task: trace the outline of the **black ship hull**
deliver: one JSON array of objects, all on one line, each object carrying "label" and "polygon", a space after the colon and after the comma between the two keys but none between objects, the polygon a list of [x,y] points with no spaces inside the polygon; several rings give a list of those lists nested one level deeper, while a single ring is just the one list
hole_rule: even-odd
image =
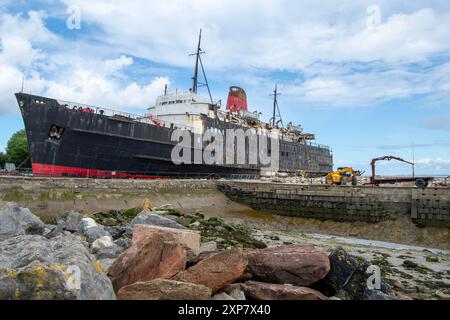
[{"label": "black ship hull", "polygon": [[[173,177],[180,178],[195,177],[199,178],[232,177],[239,178],[260,176],[260,168],[253,166],[232,166],[183,164],[175,165],[171,159],[171,153],[175,143],[171,141],[173,129],[136,121],[122,117],[114,117],[95,112],[85,112],[71,109],[53,99],[20,93],[16,95],[24,121],[30,150],[33,174],[51,176],[72,176],[102,178],[150,178]],[[304,170],[315,175],[327,174],[332,168],[332,158],[329,149],[317,146],[280,141],[280,170],[288,172]],[[209,118],[205,120],[205,126],[230,127],[230,123],[219,123]]]}]

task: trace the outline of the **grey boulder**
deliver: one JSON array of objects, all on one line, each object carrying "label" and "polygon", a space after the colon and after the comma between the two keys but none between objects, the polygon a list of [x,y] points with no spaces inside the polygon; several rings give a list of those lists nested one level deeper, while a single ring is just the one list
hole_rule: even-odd
[{"label": "grey boulder", "polygon": [[115,242],[116,245],[123,250],[125,250],[131,247],[132,241],[130,239],[124,238],[119,238],[121,239],[117,239]]},{"label": "grey boulder", "polygon": [[103,226],[98,225],[92,218],[83,218],[81,221],[81,226],[82,232],[88,242],[91,243],[102,237],[103,237],[107,236],[112,238],[111,234],[107,231],[105,230]]},{"label": "grey boulder", "polygon": [[380,290],[376,290],[366,289],[364,296],[364,300],[400,300],[399,298],[389,295],[385,293]]},{"label": "grey boulder", "polygon": [[79,300],[110,300],[116,298],[111,284],[102,267],[89,252],[77,236],[61,236],[50,239],[36,235],[21,235],[0,242],[0,300],[58,300],[62,299]]},{"label": "grey boulder", "polygon": [[107,258],[98,260],[97,261],[102,267],[105,270],[106,274],[109,270],[115,259],[110,258]]},{"label": "grey boulder", "polygon": [[212,297],[213,300],[225,301],[228,300],[237,300],[235,299],[226,293],[225,292],[221,292],[217,294]]},{"label": "grey boulder", "polygon": [[120,255],[121,252],[122,254],[123,249],[116,245],[113,240],[110,236],[104,236],[99,238],[92,243],[91,248],[92,253],[96,256],[97,259],[108,259],[115,258]]},{"label": "grey boulder", "polygon": [[111,235],[114,240],[117,240],[121,238],[126,232],[126,227],[124,226],[113,226],[111,227],[105,227],[105,231],[106,229]]},{"label": "grey boulder", "polygon": [[19,235],[32,234],[36,234],[40,235],[44,234],[46,228],[44,223],[37,217],[31,213],[29,209],[21,208],[15,203],[7,202],[0,210],[0,241]]},{"label": "grey boulder", "polygon": [[237,283],[238,284],[232,284],[223,290],[224,292],[236,300],[246,300],[246,297],[241,287],[241,284]]},{"label": "grey boulder", "polygon": [[102,237],[107,236],[111,237],[111,235],[103,228],[99,226],[95,227],[92,227],[85,230],[84,233],[85,236],[87,241],[90,243],[92,243],[98,239]]},{"label": "grey boulder", "polygon": [[129,224],[124,227],[125,229],[125,231],[124,236],[129,237],[131,238],[133,235],[133,225]]},{"label": "grey boulder", "polygon": [[143,211],[136,216],[131,222],[132,227],[133,226],[137,224],[148,225],[153,225],[163,227],[178,229],[187,229],[187,228],[176,222],[171,219],[165,217],[150,211],[143,210]]},{"label": "grey boulder", "polygon": [[57,218],[57,225],[65,231],[67,231],[75,233],[80,233],[82,230],[82,223],[83,215],[77,212],[72,211]]},{"label": "grey boulder", "polygon": [[59,236],[64,235],[64,229],[62,225],[46,225],[46,230],[43,235],[47,238],[50,239]]}]

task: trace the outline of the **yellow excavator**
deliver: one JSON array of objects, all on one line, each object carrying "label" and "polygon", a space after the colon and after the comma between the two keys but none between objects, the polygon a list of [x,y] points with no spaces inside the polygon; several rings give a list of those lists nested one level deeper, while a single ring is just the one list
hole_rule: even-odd
[{"label": "yellow excavator", "polygon": [[338,168],[338,170],[333,172],[328,173],[325,179],[326,184],[331,185],[345,185],[352,182],[353,186],[357,184],[357,177],[362,175],[361,171],[355,170],[351,167],[341,167],[343,168]]}]

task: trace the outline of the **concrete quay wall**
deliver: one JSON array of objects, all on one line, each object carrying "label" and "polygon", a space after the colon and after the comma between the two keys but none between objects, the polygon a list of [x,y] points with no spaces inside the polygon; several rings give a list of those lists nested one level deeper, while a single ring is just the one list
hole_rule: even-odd
[{"label": "concrete quay wall", "polygon": [[275,183],[240,181],[227,181],[218,183],[218,188],[234,201],[245,204],[255,209],[269,211],[282,215],[298,217],[351,222],[358,221],[374,223],[387,220],[397,219],[399,215],[408,215],[418,226],[450,227],[450,188],[429,188],[424,190],[415,188],[389,186],[385,187],[365,186],[340,186],[306,185]]}]

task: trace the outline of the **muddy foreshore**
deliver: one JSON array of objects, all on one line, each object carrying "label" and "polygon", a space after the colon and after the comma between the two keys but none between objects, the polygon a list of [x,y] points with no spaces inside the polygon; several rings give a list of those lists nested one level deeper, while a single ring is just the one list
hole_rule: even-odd
[{"label": "muddy foreshore", "polygon": [[86,214],[117,209],[125,209],[139,205],[143,198],[149,198],[155,206],[162,206],[167,205],[185,212],[193,212],[200,210],[210,216],[219,216],[228,219],[235,219],[254,224],[260,229],[283,231],[291,231],[357,238],[397,243],[416,246],[450,250],[450,232],[449,228],[419,227],[406,217],[400,216],[395,220],[384,221],[376,223],[354,222],[342,222],[275,215],[269,212],[258,211],[232,201],[216,189],[217,182],[210,180],[152,180],[148,181],[126,180],[107,180],[64,178],[26,178],[0,177],[0,201],[11,201],[19,204],[45,219],[50,219],[63,212],[74,210]]},{"label": "muddy foreshore", "polygon": [[[73,210],[89,215],[97,213],[136,207],[146,198],[150,199],[153,206],[176,209],[183,214],[193,215],[200,213],[206,217],[221,217],[223,221],[248,227],[252,230],[254,237],[270,246],[283,244],[310,243],[329,253],[339,245],[355,256],[361,257],[380,267],[385,278],[398,293],[414,299],[450,299],[450,234],[448,229],[436,228],[418,228],[412,222],[405,220],[390,221],[374,224],[354,222],[346,223],[277,216],[267,212],[256,211],[231,201],[215,188],[215,184],[208,181],[152,181],[145,183],[132,182],[131,186],[123,187],[120,183],[112,189],[110,184],[115,182],[96,181],[97,186],[75,179],[69,181],[23,180],[8,180],[0,179],[0,202],[13,201],[24,207],[29,209],[44,220],[50,221],[60,214]],[[212,239],[217,235],[211,234]]]}]

